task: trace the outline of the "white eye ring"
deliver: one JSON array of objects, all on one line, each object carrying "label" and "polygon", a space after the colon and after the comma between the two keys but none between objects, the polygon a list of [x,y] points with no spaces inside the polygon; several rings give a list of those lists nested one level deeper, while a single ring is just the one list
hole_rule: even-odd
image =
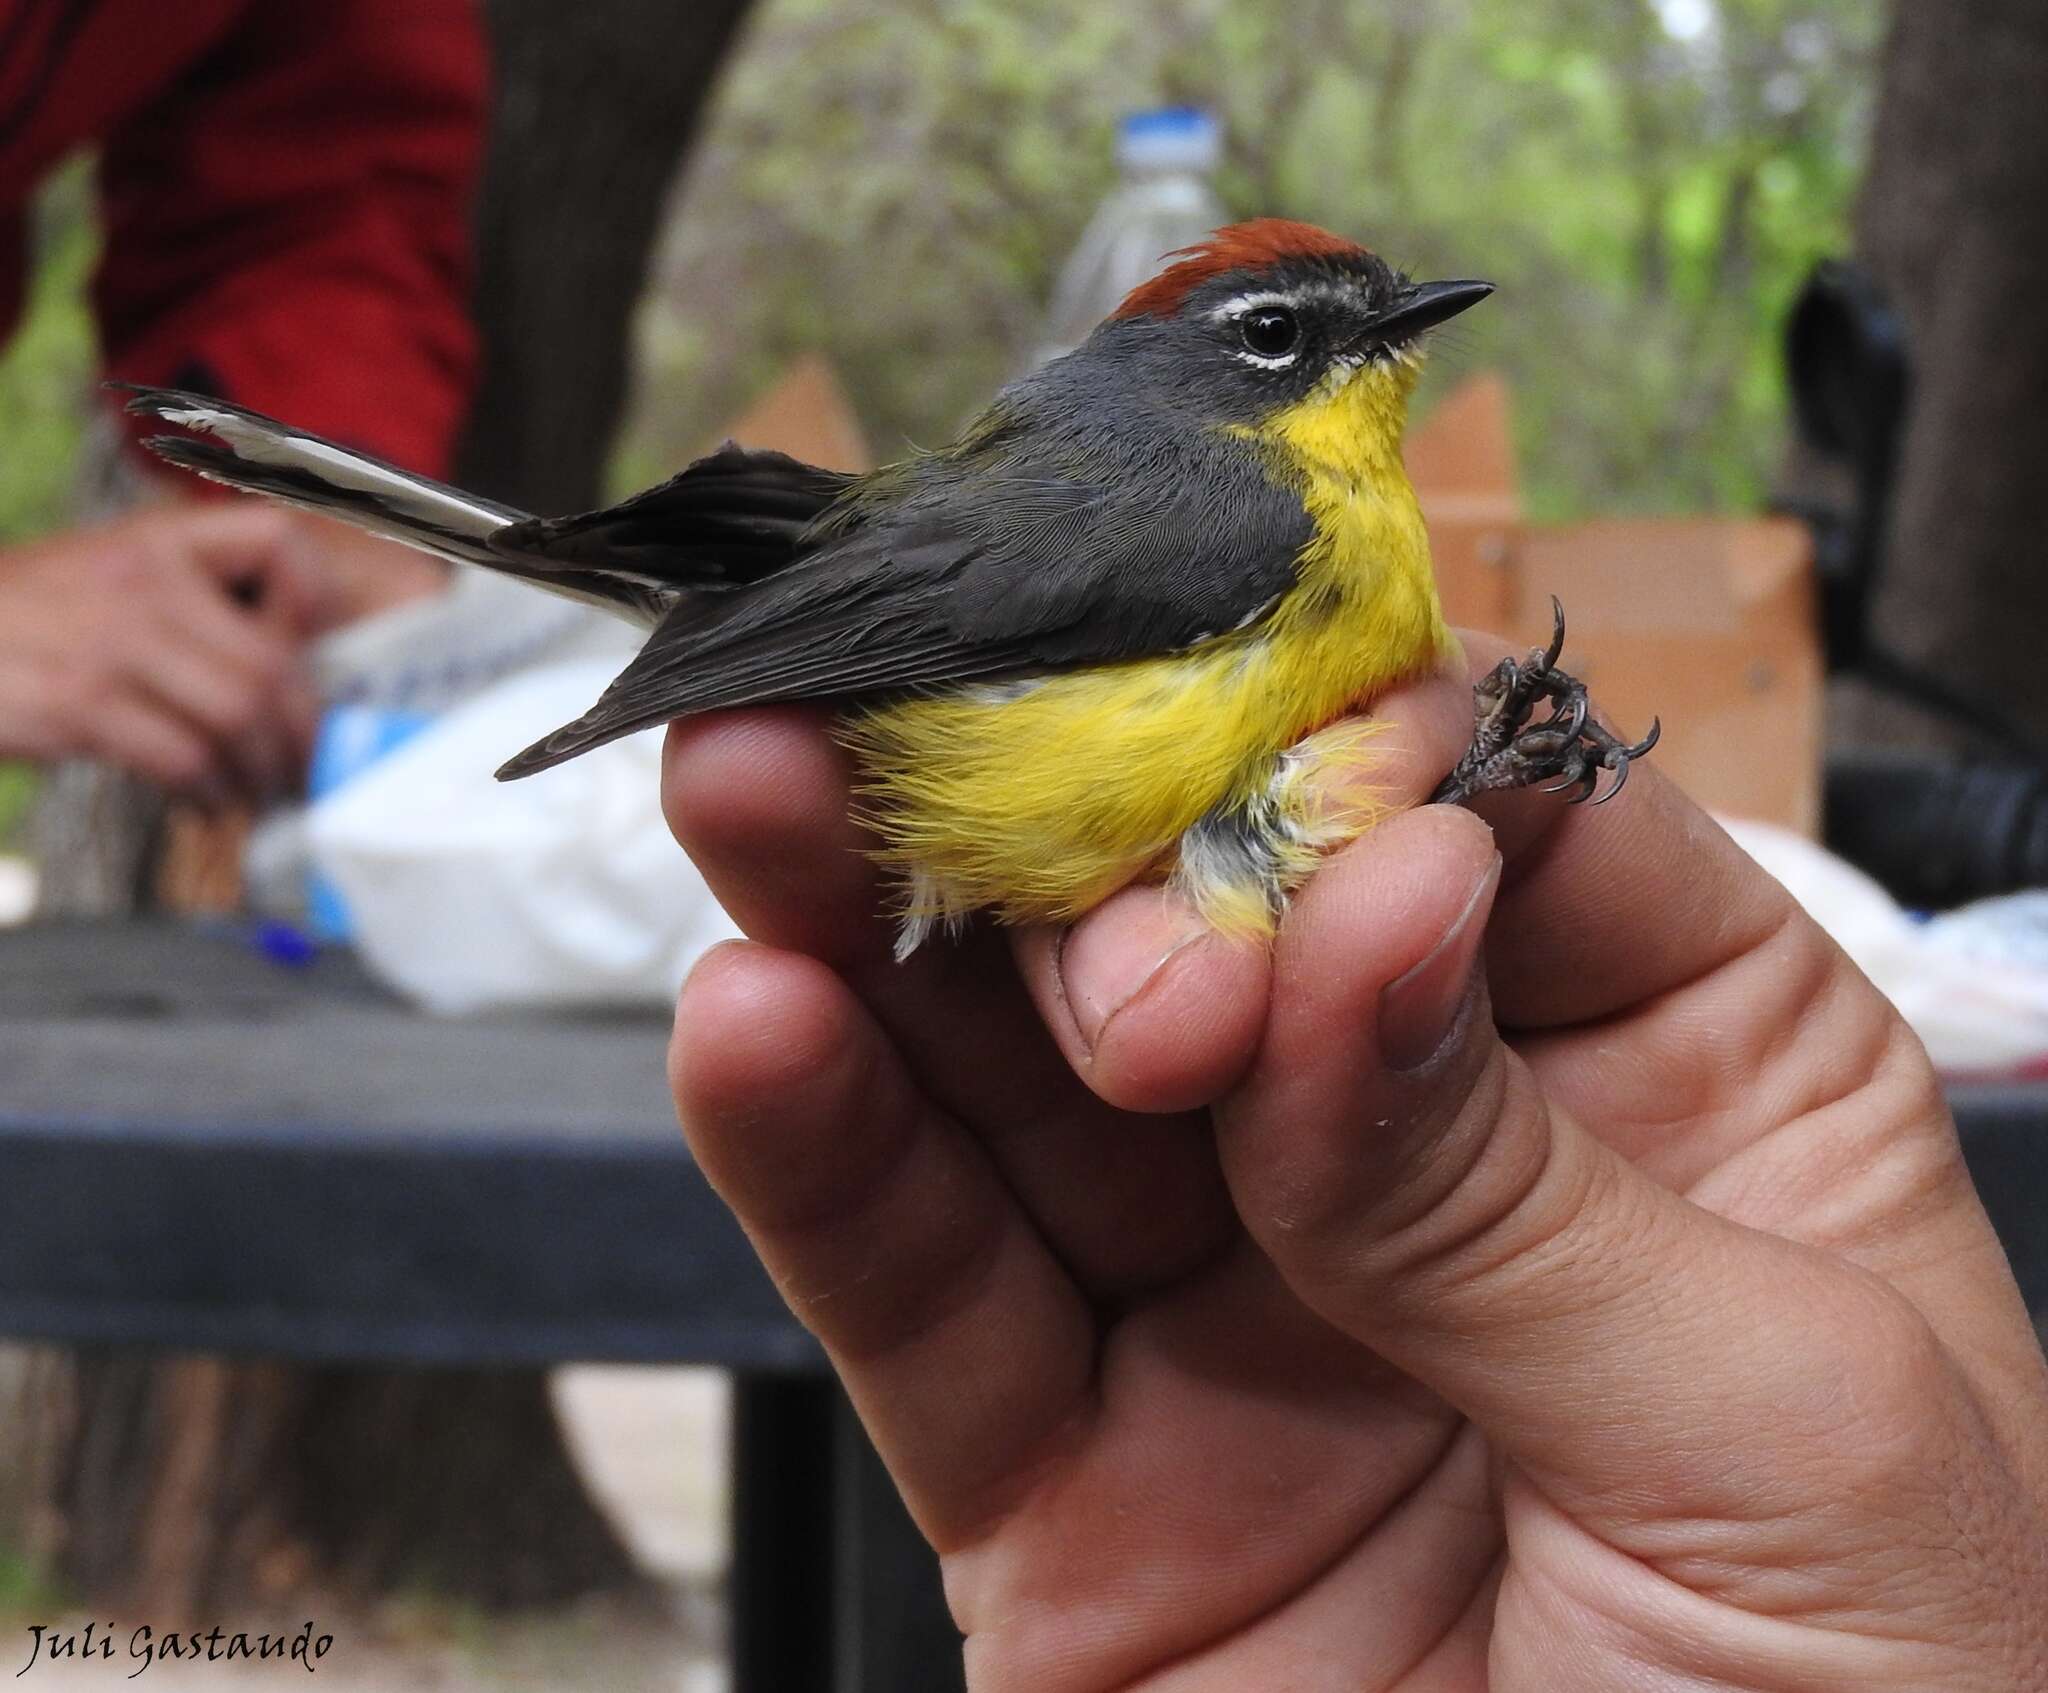
[{"label": "white eye ring", "polygon": [[[1262,291],[1235,297],[1216,308],[1210,315],[1213,320],[1227,321],[1235,328],[1240,328],[1244,319],[1254,312],[1271,308],[1279,308],[1298,315],[1301,301],[1294,293]],[[1301,352],[1298,339],[1296,346],[1284,354],[1272,355],[1261,354],[1244,347],[1232,348],[1232,356],[1253,367],[1268,370],[1283,370],[1296,363]]]},{"label": "white eye ring", "polygon": [[1278,370],[1290,367],[1297,361],[1298,351],[1279,356],[1266,356],[1257,354],[1245,349],[1235,349],[1232,354],[1234,358],[1249,365],[1268,370]]}]

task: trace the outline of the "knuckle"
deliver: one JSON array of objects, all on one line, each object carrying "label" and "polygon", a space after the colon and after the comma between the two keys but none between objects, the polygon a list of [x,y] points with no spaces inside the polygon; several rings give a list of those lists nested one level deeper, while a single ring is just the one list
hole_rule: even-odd
[{"label": "knuckle", "polygon": [[256,574],[275,568],[289,545],[296,527],[293,513],[269,504],[243,500],[233,508],[214,512],[210,537],[241,570]]},{"label": "knuckle", "polygon": [[79,655],[80,668],[93,673],[98,680],[110,683],[117,679],[135,679],[146,673],[157,654],[168,644],[178,640],[174,622],[164,615],[160,606],[130,600],[128,608],[95,633],[89,650]]},{"label": "knuckle", "polygon": [[296,527],[298,520],[293,512],[274,503],[238,498],[232,505],[221,507],[216,512],[217,520],[253,545],[271,544],[280,540]]},{"label": "knuckle", "polygon": [[267,695],[265,689],[256,681],[248,677],[224,676],[219,679],[216,713],[221,728],[228,730],[240,730],[256,724],[265,714]]},{"label": "knuckle", "polygon": [[1589,1201],[1587,1187],[1599,1179],[1599,1166],[1558,1159],[1556,1139],[1531,1088],[1504,1062],[1495,1061],[1465,1098],[1453,1121],[1426,1142],[1376,1204],[1382,1215],[1362,1235],[1375,1280],[1408,1290],[1407,1296],[1433,1303],[1496,1284],[1506,1273],[1534,1274]]},{"label": "knuckle", "polygon": [[164,785],[177,789],[199,788],[211,773],[211,761],[196,744],[175,746],[168,746],[155,755],[155,775]]},{"label": "knuckle", "polygon": [[41,670],[37,680],[37,690],[45,716],[68,736],[75,737],[97,714],[97,706],[107,695],[112,678],[108,667],[91,661]]},{"label": "knuckle", "polygon": [[248,685],[253,692],[266,698],[281,693],[292,675],[293,663],[291,655],[283,645],[268,637],[260,637],[251,643],[245,656],[248,674]]},{"label": "knuckle", "polygon": [[1810,1328],[1800,1372],[1816,1389],[1811,1432],[1817,1450],[1827,1451],[1832,1468],[1860,1488],[1895,1484],[1902,1478],[1927,1478],[1940,1470],[1958,1432],[1961,1405],[1967,1398],[1955,1361],[1928,1319],[1903,1295],[1874,1276],[1860,1273]]},{"label": "knuckle", "polygon": [[1865,1352],[1879,1362],[1879,1379],[1894,1401],[1915,1408],[1939,1402],[1956,1386],[1955,1362],[1928,1319],[1901,1294],[1881,1284],[1867,1301],[1867,1313],[1858,1323]]},{"label": "knuckle", "polygon": [[150,550],[128,537],[111,537],[94,555],[95,572],[104,588],[123,595],[157,597],[163,590],[165,574]]}]

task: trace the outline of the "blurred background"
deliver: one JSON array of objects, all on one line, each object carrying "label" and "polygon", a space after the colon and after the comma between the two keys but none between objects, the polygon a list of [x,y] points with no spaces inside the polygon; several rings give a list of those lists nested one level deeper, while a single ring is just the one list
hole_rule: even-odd
[{"label": "blurred background", "polygon": [[764,7],[681,180],[640,316],[640,393],[622,449],[627,480],[643,480],[708,434],[797,349],[827,351],[878,447],[947,434],[1026,353],[1055,275],[1114,176],[1114,123],[1130,108],[1191,103],[1215,113],[1224,136],[1213,188],[1233,216],[1273,211],[1354,233],[1413,275],[1482,274],[1499,283],[1506,310],[1476,315],[1435,349],[1434,392],[1476,368],[1500,369],[1512,383],[1530,515],[1547,521],[1594,513],[1752,510],[1766,497],[1787,441],[1779,329],[1812,262],[1845,249],[1867,143],[1884,9],[1872,0],[1673,0],[1617,5],[1598,0],[1421,0],[1393,6],[1088,5],[1038,2],[857,13],[825,3]]},{"label": "blurred background", "polygon": [[[1215,112],[1225,137],[1213,187],[1233,215],[1278,211],[1363,237],[1415,274],[1483,273],[1501,285],[1503,310],[1475,315],[1435,357],[1438,390],[1461,369],[1499,368],[1512,380],[1530,513],[1545,520],[1603,512],[1751,511],[1767,496],[1788,439],[1780,334],[1793,297],[1816,259],[1846,251],[1868,143],[1886,9],[1880,0],[1414,0],[1397,5],[1268,8],[1194,0],[1102,8],[1068,0],[887,6],[765,0],[754,9],[680,170],[661,170],[659,232],[634,317],[631,410],[605,470],[607,491],[621,494],[667,475],[725,427],[800,352],[826,354],[878,451],[948,435],[1029,353],[1058,270],[1115,176],[1114,126],[1131,109],[1191,103]],[[82,164],[50,183],[37,209],[34,306],[0,368],[11,447],[0,470],[0,533],[42,533],[68,512],[95,355],[83,288],[96,251],[89,176]],[[628,48],[636,7],[611,6]]]},{"label": "blurred background", "polygon": [[[2040,490],[2048,485],[2048,21],[2036,0],[1138,0],[1112,8],[1066,0],[488,1],[491,80],[473,209],[474,394],[444,467],[462,484],[542,512],[581,509],[659,480],[727,434],[852,468],[945,438],[1007,381],[1158,259],[1159,190],[1224,217],[1283,214],[1357,236],[1415,275],[1484,275],[1499,297],[1435,339],[1410,450],[1454,617],[1539,640],[1556,591],[1575,620],[1572,653],[1623,728],[1664,717],[1663,764],[1735,825],[1903,1005],[1958,1081],[2048,1076],[2048,781]],[[477,1342],[438,1372],[402,1347],[318,1360],[68,1347],[98,1331],[16,1324],[44,1344],[0,1364],[25,1411],[0,1459],[0,1636],[50,1616],[334,1612],[354,1654],[330,1679],[360,1687],[824,1687],[764,1669],[760,1565],[740,1603],[732,1489],[774,1492],[760,1453],[846,1439],[831,1416],[715,1370],[541,1368]],[[236,982],[205,1028],[244,1045],[341,995],[379,997],[383,1050],[412,1049],[418,1007],[479,1018],[610,1015],[647,1064],[645,1101],[585,1130],[665,1136],[655,1006],[720,924],[665,854],[645,745],[571,789],[490,790],[488,754],[518,747],[517,712],[567,716],[529,658],[546,650],[571,694],[616,666],[604,637],[469,600],[456,623],[419,612],[390,651],[418,656],[513,619],[483,666],[519,696],[326,692],[315,798],[339,719],[378,753],[440,723],[339,803],[226,818],[98,787],[53,835],[54,763],[0,762],[0,926],[76,902],[71,842],[146,841],[148,895],[91,905],[95,922],[262,908],[280,928],[176,938],[166,973]],[[108,465],[131,455],[109,423],[90,288],[106,239],[92,147],[43,172],[23,202],[24,310],[0,361],[0,547],[31,544],[110,510]],[[657,941],[616,943],[615,911],[581,888],[552,897],[610,945],[519,928],[592,816],[634,840],[665,899]],[[127,1052],[100,995],[83,1011],[22,964],[0,1007],[0,1056],[62,1022]],[[419,1093],[492,1100],[470,1032],[425,1037]],[[64,1061],[48,1060],[47,1107],[0,1076],[0,1122],[64,1132]],[[1166,169],[1133,142],[1133,113],[1200,134]],[[322,675],[414,672],[355,637]],[[152,1071],[168,1134],[219,1125]],[[329,1138],[357,1125],[301,1087],[291,1107]],[[100,928],[0,968],[119,945]],[[367,968],[333,989],[323,960],[352,942]],[[419,822],[430,789],[453,821],[437,835]]]}]

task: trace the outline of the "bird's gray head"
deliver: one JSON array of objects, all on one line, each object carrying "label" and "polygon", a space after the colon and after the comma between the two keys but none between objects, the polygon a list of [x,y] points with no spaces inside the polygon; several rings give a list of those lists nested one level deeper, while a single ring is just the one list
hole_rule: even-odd
[{"label": "bird's gray head", "polygon": [[1486,297],[1492,285],[1472,280],[1414,284],[1373,252],[1310,225],[1273,218],[1224,227],[1129,295],[1080,350],[1079,358],[1111,361],[1206,421],[1255,425],[1367,373],[1387,388],[1389,402],[1403,403],[1419,368],[1420,335]]}]

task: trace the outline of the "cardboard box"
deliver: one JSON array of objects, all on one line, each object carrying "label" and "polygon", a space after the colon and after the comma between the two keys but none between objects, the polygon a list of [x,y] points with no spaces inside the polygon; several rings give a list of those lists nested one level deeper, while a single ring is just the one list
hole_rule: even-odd
[{"label": "cardboard box", "polygon": [[1716,812],[1771,821],[1812,837],[1819,833],[1824,671],[1817,634],[1808,537],[1803,525],[1784,519],[1670,519],[1602,522],[1526,531],[1515,541],[1510,562],[1518,599],[1507,632],[1535,646],[1549,640],[1553,592],[1567,608],[1566,667],[1588,683],[1601,714],[1618,733],[1639,737],[1655,716],[1663,725],[1655,758],[1699,803]]},{"label": "cardboard box", "polygon": [[1813,837],[1819,828],[1824,670],[1818,640],[1809,540],[1803,525],[1780,519],[1683,518],[1598,521],[1564,526],[1532,526],[1523,521],[1512,453],[1508,391],[1497,376],[1467,382],[1439,405],[1412,438],[1407,459],[1429,524],[1446,608],[1455,624],[1492,630],[1533,647],[1548,643],[1553,593],[1568,615],[1564,666],[1588,683],[1604,720],[1633,739],[1661,718],[1657,763],[1710,810],[1771,821]]},{"label": "cardboard box", "polygon": [[1405,455],[1410,477],[1422,499],[1442,600],[1453,625],[1504,631],[1514,613],[1515,587],[1510,555],[1515,537],[1524,524],[1510,424],[1510,394],[1503,377],[1485,374],[1467,381],[1445,398],[1410,436]]},{"label": "cardboard box", "polygon": [[822,357],[814,354],[799,357],[718,438],[734,440],[747,447],[780,451],[808,463],[835,470],[866,471],[874,462],[857,418],[834,372]]}]

